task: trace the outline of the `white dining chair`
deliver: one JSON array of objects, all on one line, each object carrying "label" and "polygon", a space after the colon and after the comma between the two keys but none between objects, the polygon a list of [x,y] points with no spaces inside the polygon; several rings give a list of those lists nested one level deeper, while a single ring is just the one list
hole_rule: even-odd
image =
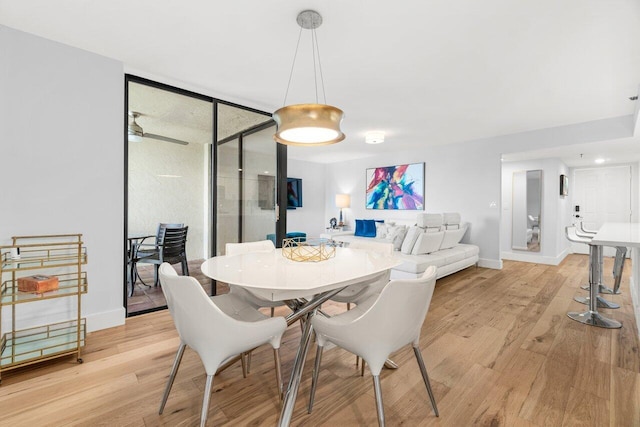
[{"label": "white dining chair", "polygon": [[[347,304],[347,310],[351,310],[351,304],[361,304],[365,301],[370,300],[371,295],[378,295],[390,280],[390,270],[387,270],[374,277],[349,286],[331,298],[332,301],[343,303]],[[389,243],[370,241],[358,240],[349,243],[348,248],[366,250],[384,255],[393,255],[394,251],[394,247],[393,243]],[[361,364],[361,374],[364,375],[365,364]],[[360,358],[356,355],[356,366],[359,366]],[[397,366],[393,365],[394,369]]]},{"label": "white dining chair", "polygon": [[[225,246],[225,254],[229,256],[238,255],[247,253],[266,252],[271,252],[275,251],[275,246],[271,240],[264,240],[262,241],[235,243],[227,243]],[[258,296],[246,289],[237,285],[229,284],[230,293],[239,296],[255,308],[270,307],[271,314],[272,318],[274,314],[274,308],[285,304],[281,301],[273,301],[262,298]]]},{"label": "white dining chair", "polygon": [[374,390],[376,401],[378,420],[381,427],[385,425],[384,411],[379,376],[385,361],[391,353],[408,344],[412,345],[435,415],[439,415],[427,372],[419,347],[420,332],[428,310],[436,282],[436,268],[431,265],[419,279],[392,280],[384,288],[372,304],[362,304],[349,311],[329,318],[318,316],[312,317],[312,325],[317,337],[317,349],[308,412],[311,413],[318,381],[323,348],[326,344],[332,343],[363,358],[367,363],[373,376]]},{"label": "white dining chair", "polygon": [[[199,356],[204,366],[207,376],[201,412],[200,425],[205,427],[214,375],[221,365],[240,354],[267,343],[273,346],[279,398],[282,398],[282,384],[279,351],[282,336],[287,326],[284,317],[270,318],[261,314],[238,298],[228,294],[210,298],[196,279],[188,276],[179,276],[170,264],[163,263],[159,270],[163,290],[167,304],[180,338],[180,343],[159,409],[159,414],[162,414],[174,381],[186,347],[192,348]],[[216,304],[217,300],[224,306],[224,310]]]},{"label": "white dining chair", "polygon": [[[351,304],[358,304],[370,298],[370,296],[379,294],[389,281],[390,275],[390,269],[374,277],[349,286],[331,298],[332,301],[346,303],[349,310]],[[370,251],[379,254],[391,256],[394,252],[394,245],[390,243],[357,240],[349,243],[348,248],[353,249],[360,249]]]}]

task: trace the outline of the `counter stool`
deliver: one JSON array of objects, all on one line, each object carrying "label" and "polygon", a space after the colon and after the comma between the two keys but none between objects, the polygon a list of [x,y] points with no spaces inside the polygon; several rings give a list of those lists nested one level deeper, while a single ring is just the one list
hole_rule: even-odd
[{"label": "counter stool", "polygon": [[[624,261],[626,257],[627,249],[626,247],[616,247],[616,253],[613,271],[614,285],[613,289],[601,284],[598,291],[599,293],[608,294],[619,294],[621,293],[619,289],[624,267]],[[580,237],[592,238],[598,232],[585,229],[582,221],[575,222],[576,230],[576,234]],[[581,287],[583,290],[589,290],[589,284]]]},{"label": "counter stool", "polygon": [[598,307],[601,300],[605,301],[598,296],[598,290],[602,280],[603,256],[602,258],[603,246],[591,244],[590,239],[577,236],[575,232],[575,226],[568,226],[565,229],[568,240],[578,243],[585,243],[589,245],[589,266],[590,264],[589,278],[590,286],[589,291],[590,293],[588,301],[589,310],[585,312],[570,312],[566,315],[572,319],[584,324],[606,328],[619,328],[622,326],[620,322],[605,317],[598,313]]},{"label": "counter stool", "polygon": [[[577,243],[584,243],[590,245],[591,241],[591,237],[587,237],[586,235],[579,235],[575,226],[566,227],[566,235],[568,240]],[[617,304],[606,300],[598,295],[597,298],[597,304],[598,308],[617,309],[621,307]],[[585,305],[590,305],[590,296],[585,297],[577,296],[573,300]],[[603,251],[599,251],[600,257],[598,262],[601,266],[603,263],[603,259],[602,255]],[[593,283],[594,281],[590,274],[589,279],[589,283]],[[590,286],[583,287],[582,289],[590,290]],[[591,258],[591,250],[590,253],[590,265],[593,261]]]}]

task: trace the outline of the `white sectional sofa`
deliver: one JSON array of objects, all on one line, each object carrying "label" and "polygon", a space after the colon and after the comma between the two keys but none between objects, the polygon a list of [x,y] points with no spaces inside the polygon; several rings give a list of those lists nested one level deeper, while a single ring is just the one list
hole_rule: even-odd
[{"label": "white sectional sofa", "polygon": [[391,271],[391,279],[418,278],[429,266],[433,265],[437,267],[437,279],[475,265],[479,260],[479,248],[475,245],[461,243],[470,225],[460,221],[460,215],[456,213],[434,214],[420,213],[415,222],[397,221],[356,220],[356,227],[354,231],[328,233],[320,236],[345,244],[357,240],[377,241],[383,243],[393,243],[396,250],[394,255],[403,262]]}]

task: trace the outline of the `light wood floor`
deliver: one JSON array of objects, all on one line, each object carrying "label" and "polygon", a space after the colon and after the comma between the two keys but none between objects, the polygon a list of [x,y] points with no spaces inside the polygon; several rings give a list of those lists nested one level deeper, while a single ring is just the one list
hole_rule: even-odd
[{"label": "light wood floor", "polygon": [[[585,307],[571,300],[574,295],[586,293],[578,288],[587,278],[587,256],[571,255],[558,267],[506,261],[501,271],[473,267],[438,281],[431,307],[422,331],[421,346],[441,415],[434,417],[411,348],[398,351],[392,357],[401,367],[397,370],[382,370],[382,388],[388,425],[418,426],[640,426],[640,361],[638,335],[629,296],[627,264],[623,296],[607,297],[623,306],[618,310],[602,310],[624,324],[621,330],[609,330],[585,326],[567,318],[566,311],[582,311]],[[187,350],[163,416],[156,413],[179,341],[168,311],[128,318],[125,326],[88,334],[83,365],[70,358],[4,374],[0,391],[0,425],[13,426],[197,426],[206,376],[195,352]],[[377,425],[371,375],[359,376],[354,356],[339,349],[326,350],[313,414],[305,413],[315,348],[311,347],[292,423],[296,426],[332,426]],[[274,384],[272,352],[265,346],[254,353],[251,374],[244,380],[237,365],[215,377],[208,425],[276,425],[280,407]],[[287,330],[281,350],[284,376],[288,377],[301,330],[295,324]],[[344,307],[335,305],[323,308],[335,312]],[[611,259],[606,260],[606,271],[611,271]]]}]

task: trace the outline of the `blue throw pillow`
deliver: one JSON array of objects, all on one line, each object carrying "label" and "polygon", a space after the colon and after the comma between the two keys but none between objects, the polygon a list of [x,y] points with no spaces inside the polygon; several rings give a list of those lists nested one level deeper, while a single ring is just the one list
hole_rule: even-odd
[{"label": "blue throw pillow", "polygon": [[354,235],[357,236],[363,237],[364,229],[364,220],[355,219],[356,226],[355,224],[355,230]]},{"label": "blue throw pillow", "polygon": [[376,222],[373,220],[364,220],[364,230],[362,236],[365,237],[376,237]]}]

